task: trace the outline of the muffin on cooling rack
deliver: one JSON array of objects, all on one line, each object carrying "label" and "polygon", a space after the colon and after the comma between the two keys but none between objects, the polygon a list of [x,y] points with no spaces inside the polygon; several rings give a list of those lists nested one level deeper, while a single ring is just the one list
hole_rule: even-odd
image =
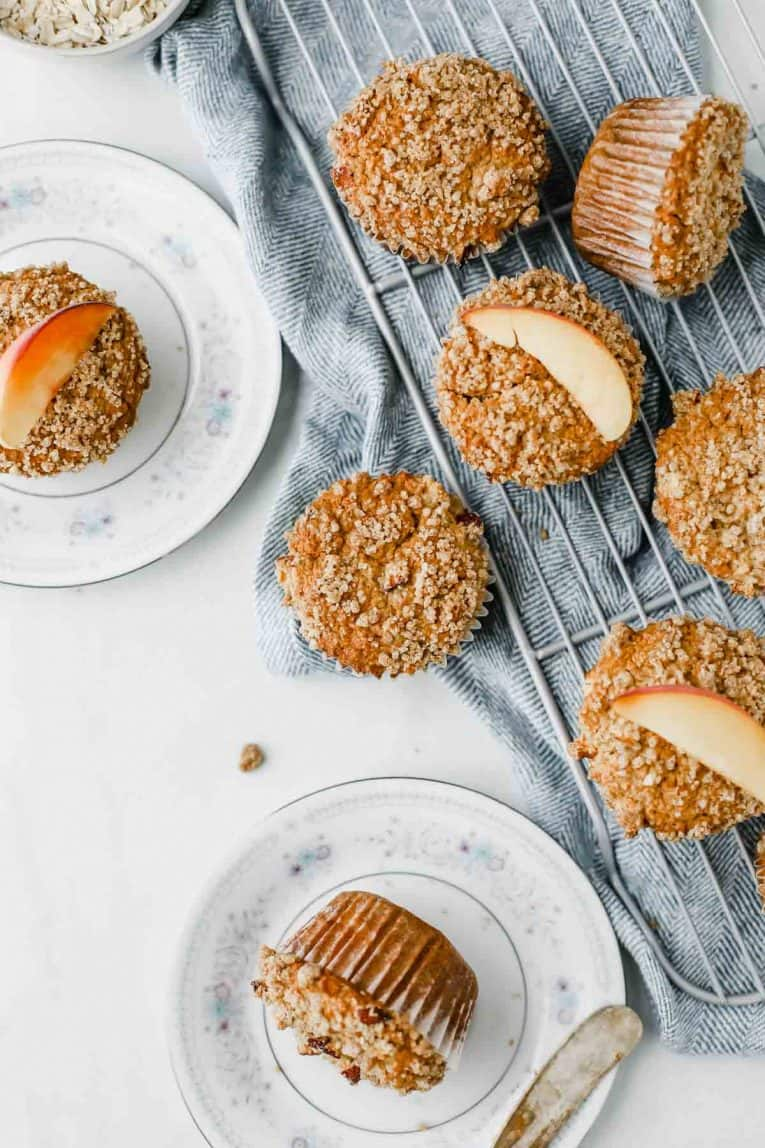
[{"label": "muffin on cooling rack", "polygon": [[296,613],[304,639],[329,658],[358,673],[374,675],[412,673],[431,664],[443,664],[448,655],[457,653],[483,613],[487,597],[488,561],[481,521],[431,477],[403,473],[373,476],[363,472],[338,482],[316,497],[286,536],[289,551],[276,562],[277,577],[284,590],[284,601]]},{"label": "muffin on cooling rack", "polygon": [[710,278],[726,255],[728,236],[737,225],[744,211],[742,191],[744,150],[748,126],[744,112],[736,105],[708,95],[635,99],[617,106],[600,125],[579,175],[572,212],[572,232],[579,251],[587,260],[652,295],[671,298],[688,294]]},{"label": "muffin on cooling rack", "polygon": [[538,216],[538,187],[549,172],[543,121],[535,105],[510,72],[497,72],[485,61],[452,53],[412,62],[402,59],[386,62],[380,75],[361,91],[331,130],[328,138],[336,159],[331,177],[348,210],[366,232],[393,251],[420,262],[457,260],[499,247],[510,228],[533,222]]},{"label": "muffin on cooling rack", "polygon": [[655,515],[667,526],[675,544],[690,562],[697,563],[711,574],[727,582],[734,591],[751,597],[765,592],[765,367],[754,372],[728,379],[719,374],[706,395],[695,391],[678,392],[673,399],[675,418],[673,425],[661,432],[657,440]]},{"label": "muffin on cooling rack", "polygon": [[443,934],[414,915],[379,896],[362,892],[343,892],[336,897],[277,950],[262,946],[260,961],[260,979],[252,983],[257,995],[272,1009],[279,1029],[293,1028],[301,1055],[323,1055],[335,1063],[344,1077],[353,1085],[362,1079],[404,1093],[428,1090],[442,1080],[448,1062],[456,1064],[479,992],[475,974]]},{"label": "muffin on cooling rack", "polygon": [[[618,623],[604,641],[597,663],[587,676],[580,716],[580,735],[571,752],[589,759],[589,772],[629,837],[647,827],[663,838],[702,837],[725,830],[764,810],[752,790],[763,792],[765,769],[765,641],[749,630],[731,631],[713,621],[678,617],[652,623],[637,631]],[[732,775],[751,784],[751,791],[731,780]]]},{"label": "muffin on cooling rack", "polygon": [[529,271],[513,279],[498,279],[459,305],[437,365],[436,388],[441,420],[457,444],[465,460],[496,482],[512,481],[531,488],[572,481],[601,467],[628,437],[639,410],[644,374],[644,356],[623,320],[589,295],[585,286],[546,268]]},{"label": "muffin on cooling rack", "polygon": [[94,461],[105,461],[134,423],[142,395],[149,384],[150,372],[144,344],[133,318],[115,302],[114,295],[95,286],[63,263],[0,274],[0,472],[37,476],[77,470]]}]

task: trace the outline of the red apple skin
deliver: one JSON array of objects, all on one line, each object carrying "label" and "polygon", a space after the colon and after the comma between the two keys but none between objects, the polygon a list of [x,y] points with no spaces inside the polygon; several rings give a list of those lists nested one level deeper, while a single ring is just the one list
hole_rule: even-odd
[{"label": "red apple skin", "polygon": [[756,721],[747,711],[727,696],[702,687],[696,687],[680,683],[671,683],[664,685],[655,685],[636,687],[626,691],[613,700],[615,701],[637,696],[654,693],[678,692],[682,693],[707,696],[717,701],[727,704],[746,716],[749,720]]},{"label": "red apple skin", "polygon": [[85,302],[71,305],[53,313],[19,335],[0,357],[0,444],[9,449],[20,448],[54,396],[72,374],[81,356],[92,346],[105,323],[117,311],[114,305],[101,302]]}]

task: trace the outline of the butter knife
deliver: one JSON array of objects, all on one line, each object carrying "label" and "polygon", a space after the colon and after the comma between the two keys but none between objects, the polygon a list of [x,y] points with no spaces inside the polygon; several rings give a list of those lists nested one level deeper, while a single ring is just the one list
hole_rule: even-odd
[{"label": "butter knife", "polygon": [[609,1006],[593,1014],[578,1027],[541,1070],[496,1139],[493,1148],[547,1148],[559,1130],[579,1108],[606,1074],[632,1051],[642,1036],[642,1024],[637,1014],[627,1006]]}]

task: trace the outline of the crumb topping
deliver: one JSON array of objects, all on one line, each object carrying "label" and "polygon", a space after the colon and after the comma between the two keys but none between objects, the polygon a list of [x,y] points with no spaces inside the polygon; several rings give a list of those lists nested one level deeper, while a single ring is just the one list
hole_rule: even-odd
[{"label": "crumb topping", "polygon": [[744,212],[743,189],[744,152],[748,125],[747,117],[739,106],[714,97],[707,97],[684,133],[681,146],[675,150],[669,162],[656,215],[651,247],[654,277],[660,296],[674,296],[690,293],[709,278],[726,256],[729,233],[738,225]]},{"label": "crumb topping", "polygon": [[442,1080],[446,1066],[445,1059],[421,1033],[403,1016],[381,1008],[374,999],[339,977],[295,956],[262,946],[260,958],[260,980],[253,982],[254,993],[272,1010],[278,1029],[294,1029],[299,1053],[303,1055],[323,1055],[336,1064],[339,1072],[353,1085],[364,1079],[380,1087],[390,1087],[403,1094],[430,1089]]},{"label": "crumb topping", "polygon": [[[46,475],[80,469],[92,461],[105,461],[134,423],[139,402],[149,384],[150,372],[144,344],[133,318],[120,306],[102,328],[91,348],[81,357],[68,381],[61,387],[31,431],[23,447],[16,449],[0,447],[0,473]],[[52,313],[71,304],[93,301],[115,303],[114,295],[95,286],[62,263],[44,267],[29,267],[0,275],[0,354],[24,331]]]},{"label": "crumb topping", "polygon": [[432,663],[443,664],[447,656],[457,652],[484,606],[489,564],[480,521],[432,477],[401,474],[376,476],[362,473],[336,483],[313,501],[286,537],[289,552],[277,560],[276,569],[286,604],[294,609],[306,640],[329,657],[361,674],[412,673]]},{"label": "crumb topping", "polygon": [[673,398],[675,420],[672,426],[662,431],[657,439],[655,516],[667,525],[674,542],[687,559],[728,583],[734,591],[751,597],[765,592],[765,367],[750,374],[727,379],[719,374],[707,394],[694,391],[678,392]]},{"label": "crumb topping", "polygon": [[765,641],[749,630],[731,631],[713,621],[677,617],[655,622],[638,631],[617,623],[604,641],[598,661],[586,677],[580,717],[580,736],[570,749],[578,756],[589,758],[589,772],[629,837],[649,827],[661,838],[702,837],[723,831],[763,810],[757,800],[669,742],[610,709],[614,699],[630,689],[643,685],[686,684],[723,694],[765,725]]},{"label": "crumb topping", "polygon": [[336,156],[331,178],[348,209],[368,233],[405,258],[427,261],[461,260],[479,251],[499,248],[506,232],[517,224],[528,225],[538,217],[538,186],[551,170],[544,139],[545,124],[533,102],[511,72],[497,72],[484,60],[448,53],[413,62],[400,59],[386,62],[376,79],[362,90],[330,131],[329,142]]},{"label": "crumb topping", "polygon": [[[483,291],[465,300],[457,308],[450,333],[443,343],[437,367],[436,388],[441,421],[455,440],[465,460],[496,482],[513,481],[537,490],[551,483],[566,483],[600,468],[628,437],[639,410],[643,381],[644,355],[622,318],[591,297],[583,283],[573,283],[550,268],[539,268],[516,277],[493,280]],[[606,442],[564,386],[535,358],[521,347],[504,348],[461,321],[468,309],[495,303],[540,308],[566,317],[580,324],[601,340],[623,368],[633,399],[633,421],[620,440]]]},{"label": "crumb topping", "polygon": [[739,106],[714,97],[687,96],[671,98],[644,98],[628,101],[615,108],[599,127],[578,178],[572,214],[572,230],[577,247],[590,262],[655,295],[666,298],[689,294],[710,277],[726,255],[728,235],[738,224],[744,210],[742,187],[747,118]]}]

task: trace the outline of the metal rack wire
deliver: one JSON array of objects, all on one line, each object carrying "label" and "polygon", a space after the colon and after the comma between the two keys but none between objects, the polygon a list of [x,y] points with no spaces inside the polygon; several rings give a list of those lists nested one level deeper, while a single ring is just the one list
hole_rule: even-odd
[{"label": "metal rack wire", "polygon": [[[572,737],[544,670],[547,660],[565,653],[580,674],[585,670],[580,648],[586,640],[607,633],[614,620],[646,622],[651,614],[668,606],[684,613],[684,603],[703,591],[711,591],[723,622],[736,625],[719,583],[707,575],[677,584],[622,460],[617,454],[613,465],[656,561],[666,589],[643,602],[587,477],[580,481],[583,493],[629,599],[630,607],[618,615],[607,616],[549,488],[540,493],[565,549],[596,623],[571,632],[566,625],[519,516],[504,486],[497,489],[515,536],[530,565],[560,637],[540,647],[533,647],[501,567],[492,559],[497,595],[555,734],[565,750]],[[282,97],[262,43],[247,11],[246,0],[235,0],[240,23],[266,89],[307,170],[343,252],[364,293],[421,422],[438,465],[450,486],[467,502],[458,476],[383,301],[391,292],[407,289],[435,349],[440,333],[420,288],[424,276],[444,275],[456,303],[463,297],[454,267],[411,267],[399,259],[397,271],[374,279],[366,265],[310,143]],[[620,871],[599,800],[581,763],[569,759],[578,790],[588,811],[610,883],[634,919],[662,967],[676,985],[697,998],[715,1004],[742,1005],[765,1001],[765,981],[734,917],[703,843],[694,844],[702,871],[723,912],[746,975],[747,991],[727,992],[682,895],[661,845],[648,833],[660,876],[670,889],[696,945],[707,983],[694,984],[677,970]],[[482,0],[519,74],[550,126],[552,140],[573,184],[576,168],[557,130],[551,109],[546,107],[513,37],[494,0]],[[597,126],[537,0],[525,0],[564,82],[591,134]],[[333,120],[339,113],[288,0],[278,0],[278,7],[298,47],[317,92]],[[573,279],[581,279],[580,263],[560,224],[571,205],[553,206],[541,195],[542,216],[535,226],[549,228],[566,269]],[[322,15],[358,88],[367,82],[330,0],[318,0],[313,9]],[[670,391],[676,389],[669,371],[658,351],[632,288],[620,283],[624,301],[659,374]],[[578,0],[563,0],[570,8],[615,103],[625,98],[598,45]],[[658,80],[618,1],[607,0],[651,94],[660,92]],[[690,0],[736,94],[752,118],[755,137],[765,153],[765,136],[696,0]],[[714,286],[702,288],[740,371],[752,369],[736,342]],[[660,0],[648,2],[693,91],[700,90]],[[443,8],[466,54],[477,53],[468,25],[455,0],[444,0]],[[757,320],[765,329],[765,314],[734,242],[729,243],[730,255]],[[412,0],[404,0],[413,32],[425,56],[436,52],[425,18]],[[690,354],[704,376],[706,369],[699,346],[677,301],[669,305]],[[360,0],[384,56],[395,55],[378,8],[372,0]],[[731,831],[750,881],[755,880],[753,863],[739,830]],[[511,237],[527,267],[534,267],[526,239],[532,228]],[[739,2],[735,0],[736,14],[760,58],[763,51]],[[765,224],[749,192],[746,201],[764,238]],[[654,438],[643,415],[639,422],[648,448],[655,454]],[[496,274],[490,258],[483,254],[479,259],[488,278]]]}]

